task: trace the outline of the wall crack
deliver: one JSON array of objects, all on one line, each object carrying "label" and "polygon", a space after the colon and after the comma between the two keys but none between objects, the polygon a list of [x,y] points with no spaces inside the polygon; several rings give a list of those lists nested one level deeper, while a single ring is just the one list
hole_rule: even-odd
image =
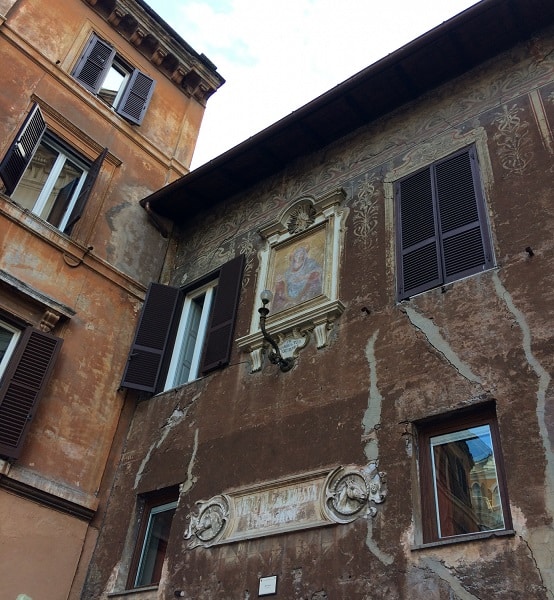
[{"label": "wall crack", "polygon": [[413,326],[424,335],[429,344],[442,356],[447,363],[451,366],[463,377],[472,383],[482,385],[482,381],[479,376],[473,373],[469,365],[465,364],[453,350],[442,335],[439,329],[432,320],[420,314],[411,306],[405,305],[402,308]]},{"label": "wall crack", "polygon": [[442,580],[447,583],[453,592],[458,596],[460,600],[482,600],[480,597],[476,596],[465,589],[459,580],[454,576],[449,568],[441,561],[428,557],[421,559],[425,566]]}]

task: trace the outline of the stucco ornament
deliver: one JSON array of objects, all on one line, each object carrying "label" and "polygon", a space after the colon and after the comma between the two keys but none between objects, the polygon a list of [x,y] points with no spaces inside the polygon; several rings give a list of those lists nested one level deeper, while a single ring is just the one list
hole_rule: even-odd
[{"label": "stucco ornament", "polygon": [[286,223],[288,231],[292,234],[299,233],[306,230],[311,225],[315,222],[316,215],[316,211],[311,202],[304,201],[293,208],[288,215],[288,218]]},{"label": "stucco ornament", "polygon": [[364,516],[368,515],[372,517],[376,515],[377,510],[373,504],[381,504],[385,499],[387,494],[385,473],[378,471],[378,462],[372,462],[363,468],[353,467],[339,467],[330,473],[327,479],[325,487],[325,508],[328,515],[332,520],[341,523],[347,523]]},{"label": "stucco ornament", "polygon": [[195,512],[191,513],[188,527],[184,535],[185,539],[190,540],[188,547],[190,549],[200,546],[208,547],[216,543],[222,536],[230,517],[230,507],[228,498],[224,495],[217,495],[206,501],[200,501],[196,502],[197,508]]}]

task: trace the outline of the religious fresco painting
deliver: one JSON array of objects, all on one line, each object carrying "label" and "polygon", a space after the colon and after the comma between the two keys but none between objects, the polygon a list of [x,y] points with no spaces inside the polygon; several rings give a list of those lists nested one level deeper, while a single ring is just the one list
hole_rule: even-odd
[{"label": "religious fresco painting", "polygon": [[273,249],[268,280],[268,288],[274,295],[272,310],[275,313],[300,304],[321,295],[324,290],[325,266],[326,231],[325,227],[321,227],[308,234]]}]

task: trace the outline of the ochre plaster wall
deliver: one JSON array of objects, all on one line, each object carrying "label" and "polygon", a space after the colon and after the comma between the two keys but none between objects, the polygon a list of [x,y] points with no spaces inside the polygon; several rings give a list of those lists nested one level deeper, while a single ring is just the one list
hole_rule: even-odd
[{"label": "ochre plaster wall", "polygon": [[2,540],[0,547],[0,598],[14,599],[24,594],[29,597],[44,600],[59,600],[67,597],[80,555],[87,527],[85,522],[18,497],[0,489],[0,536]]},{"label": "ochre plaster wall", "polygon": [[[13,598],[22,592],[34,599],[78,598],[92,552],[135,401],[118,388],[147,282],[159,277],[167,244],[138,201],[188,171],[205,106],[177,85],[109,21],[82,0],[0,2],[0,52],[4,79],[0,96],[0,158],[4,156],[34,103],[38,103],[50,129],[91,162],[107,147],[109,151],[82,216],[69,237],[13,203],[0,186],[0,268],[22,284],[70,308],[76,315],[58,322],[51,333],[63,338],[63,345],[48,386],[26,438],[22,455],[13,465],[0,459],[0,518],[3,544],[0,553],[0,597]],[[73,79],[71,73],[93,31],[113,45],[122,58],[157,80],[151,102],[140,126],[130,124]],[[1,316],[18,315],[28,324],[38,325],[41,315],[40,305],[35,311],[17,306],[21,298],[2,285],[0,291]],[[12,494],[14,487],[35,498],[34,503]],[[39,502],[52,502],[57,508],[47,508]],[[72,511],[82,512],[80,519],[70,515]],[[163,40],[170,36],[157,29]]]}]

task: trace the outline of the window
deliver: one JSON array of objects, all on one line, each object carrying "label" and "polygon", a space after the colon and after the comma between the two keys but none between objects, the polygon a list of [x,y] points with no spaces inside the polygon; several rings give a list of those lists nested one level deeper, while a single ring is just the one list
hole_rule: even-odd
[{"label": "window", "polygon": [[128,588],[133,588],[159,584],[163,563],[166,554],[172,521],[176,510],[178,497],[178,488],[171,488],[148,496],[144,500],[143,515],[134,552],[129,575]]},{"label": "window", "polygon": [[168,373],[164,389],[169,389],[180,385],[197,378],[209,319],[218,282],[214,281],[188,294],[185,298]]},{"label": "window", "polygon": [[107,151],[105,149],[92,164],[81,157],[66,144],[48,130],[39,107],[35,104],[0,165],[0,176],[12,200],[50,223],[65,233],[70,234],[74,225],[80,218]]},{"label": "window", "polygon": [[487,406],[484,410],[460,415],[419,427],[419,453],[423,522],[423,535],[424,543],[485,532],[511,529],[497,424],[493,406]]},{"label": "window", "polygon": [[80,58],[77,62],[72,74],[75,79],[84,87],[95,94],[110,106],[121,116],[133,123],[140,125],[150,102],[155,85],[155,81],[147,75],[129,65],[118,55],[112,46],[93,34]]},{"label": "window", "polygon": [[395,196],[398,234],[397,239],[398,274],[398,300],[404,300],[413,295],[482,271],[493,266],[492,256],[476,152],[473,146],[454,154],[400,180],[395,183]]},{"label": "window", "polygon": [[20,328],[0,319],[0,456],[14,459],[19,457],[22,450],[24,440],[34,416],[38,402],[46,386],[62,343],[61,339],[32,327]]},{"label": "window", "polygon": [[240,255],[198,282],[182,290],[153,282],[147,293],[121,384],[122,387],[151,392],[174,387],[228,364],[232,347],[234,327],[238,306],[244,261],[244,256]]}]

